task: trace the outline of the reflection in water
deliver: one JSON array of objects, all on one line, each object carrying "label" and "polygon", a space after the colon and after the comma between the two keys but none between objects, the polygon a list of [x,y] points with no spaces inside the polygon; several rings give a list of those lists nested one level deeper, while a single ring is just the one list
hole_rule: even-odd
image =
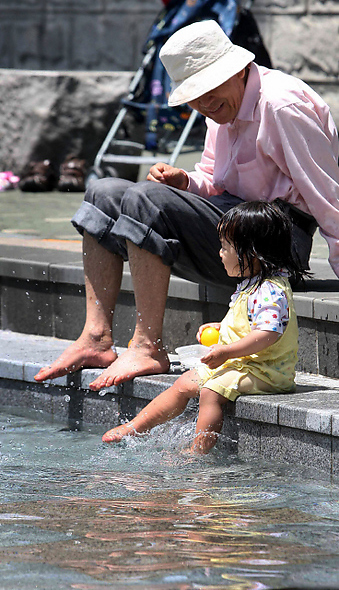
[{"label": "reflection in water", "polygon": [[[109,448],[101,444],[96,434],[59,432],[56,427],[27,420],[2,416],[3,434],[1,439],[0,578],[7,574],[13,581],[21,571],[20,588],[98,590],[112,588],[179,589],[206,589],[257,590],[287,588],[337,588],[338,555],[338,490],[328,482],[317,483],[279,467],[239,462],[235,457],[227,457],[217,450],[207,457],[191,458],[180,451],[180,441],[189,434],[176,426],[174,430],[156,431],[155,435]],[[32,586],[26,572],[33,573]]]}]

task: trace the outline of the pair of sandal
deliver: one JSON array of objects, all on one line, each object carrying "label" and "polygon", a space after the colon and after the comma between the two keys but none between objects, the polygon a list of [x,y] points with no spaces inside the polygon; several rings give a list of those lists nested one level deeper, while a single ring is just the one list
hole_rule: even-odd
[{"label": "pair of sandal", "polygon": [[31,161],[24,169],[19,182],[19,188],[25,192],[40,192],[51,191],[55,189],[64,192],[79,192],[85,190],[85,186],[86,168],[85,161],[70,154],[61,165],[59,169],[48,159],[41,161]]}]

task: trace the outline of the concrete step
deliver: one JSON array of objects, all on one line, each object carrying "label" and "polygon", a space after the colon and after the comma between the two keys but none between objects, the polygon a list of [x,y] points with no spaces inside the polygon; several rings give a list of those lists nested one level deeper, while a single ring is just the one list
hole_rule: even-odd
[{"label": "concrete step", "polygon": [[[61,423],[72,429],[90,428],[101,432],[133,416],[149,401],[170,385],[183,370],[177,355],[171,355],[171,371],[165,375],[139,377],[128,383],[111,387],[100,393],[90,391],[88,385],[100,373],[102,369],[87,369],[41,384],[34,382],[34,376],[38,370],[56,358],[69,342],[53,338],[2,331],[0,335],[0,404],[3,411],[21,415],[37,415]],[[238,452],[239,457],[246,460],[260,458],[308,466],[328,474],[339,475],[339,380],[302,373],[297,373],[297,392],[289,394],[242,396],[238,398],[225,418],[221,442],[230,452]],[[189,409],[190,414],[187,419],[193,420],[191,413],[197,407],[194,402]]]},{"label": "concrete step", "polygon": [[[81,242],[63,244],[60,240],[53,248],[51,242],[45,240],[43,248],[26,241],[21,245],[1,243],[0,268],[0,298],[1,302],[0,329],[71,340],[78,338],[85,318],[85,302]],[[324,259],[313,259],[311,263],[314,278],[306,282],[306,290],[296,290],[294,296],[300,330],[299,371],[339,378],[339,282]],[[169,352],[173,352],[177,346],[194,343],[198,326],[205,322],[222,319],[226,311],[231,292],[230,287],[225,289],[202,286],[176,277],[171,277],[169,292],[164,324],[164,343]],[[123,279],[122,288],[114,318],[114,333],[117,346],[126,346],[133,332],[135,320],[134,298],[130,273],[126,264]]]}]

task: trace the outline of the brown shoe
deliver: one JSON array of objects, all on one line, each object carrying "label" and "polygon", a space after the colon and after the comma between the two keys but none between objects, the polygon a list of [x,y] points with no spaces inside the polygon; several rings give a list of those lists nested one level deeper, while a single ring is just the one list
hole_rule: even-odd
[{"label": "brown shoe", "polygon": [[58,184],[57,186],[58,190],[64,192],[68,191],[72,192],[85,191],[85,181],[86,171],[85,160],[83,160],[73,156],[68,156],[65,161],[61,164],[60,169],[60,174]]},{"label": "brown shoe", "polygon": [[23,171],[18,185],[21,190],[27,192],[36,192],[51,191],[56,187],[58,176],[56,169],[50,160],[47,159],[43,161],[32,161],[27,164]]}]

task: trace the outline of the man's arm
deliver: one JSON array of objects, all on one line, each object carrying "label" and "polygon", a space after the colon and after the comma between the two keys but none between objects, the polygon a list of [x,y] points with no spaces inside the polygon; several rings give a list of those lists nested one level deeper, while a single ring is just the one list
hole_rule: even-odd
[{"label": "man's arm", "polygon": [[[339,188],[338,141],[334,123],[332,118],[329,114],[326,122],[321,121],[316,112],[305,104],[299,103],[281,109],[274,114],[274,124],[279,132],[284,159],[293,183],[303,200],[308,212],[316,219],[321,233],[328,243],[329,249],[329,262],[339,278]],[[281,161],[276,163],[281,168]],[[298,207],[298,201],[294,204]]]}]

